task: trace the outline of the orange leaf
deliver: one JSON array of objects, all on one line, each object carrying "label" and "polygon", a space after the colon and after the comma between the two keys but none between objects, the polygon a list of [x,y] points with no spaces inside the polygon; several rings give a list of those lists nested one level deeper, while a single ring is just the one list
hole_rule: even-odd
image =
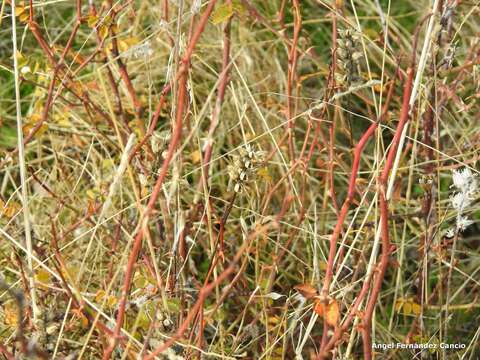
[{"label": "orange leaf", "polygon": [[340,311],[338,301],[337,303],[334,299],[326,308],[325,317],[326,322],[330,325],[333,326],[337,325],[338,322],[340,317]]},{"label": "orange leaf", "polygon": [[96,211],[96,207],[94,201],[90,200],[88,202],[88,215],[93,215]]},{"label": "orange leaf", "polygon": [[323,317],[324,313],[324,309],[325,307],[321,300],[317,300],[315,304],[314,309],[315,312],[318,316]]},{"label": "orange leaf", "polygon": [[294,289],[301,293],[301,295],[307,299],[313,298],[313,297],[317,295],[317,290],[312,286],[308,284],[299,284],[294,287]]},{"label": "orange leaf", "polygon": [[88,319],[80,309],[73,309],[72,312],[74,316],[74,318],[76,318],[80,320],[80,324],[82,328],[87,328],[89,323],[88,320]]}]

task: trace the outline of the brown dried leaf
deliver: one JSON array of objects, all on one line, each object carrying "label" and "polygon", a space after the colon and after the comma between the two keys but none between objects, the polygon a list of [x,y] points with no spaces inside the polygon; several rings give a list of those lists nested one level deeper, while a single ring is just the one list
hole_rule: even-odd
[{"label": "brown dried leaf", "polygon": [[317,290],[312,286],[308,284],[299,284],[294,287],[294,289],[298,291],[301,295],[307,299],[310,299],[318,295]]}]

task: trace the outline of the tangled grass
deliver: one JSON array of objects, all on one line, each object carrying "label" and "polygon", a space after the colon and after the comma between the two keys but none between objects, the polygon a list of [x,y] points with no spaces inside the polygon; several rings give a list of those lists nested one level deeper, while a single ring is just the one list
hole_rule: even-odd
[{"label": "tangled grass", "polygon": [[477,162],[479,155],[479,3],[453,0],[417,1],[228,0],[26,1],[2,0],[0,11],[0,211],[0,354],[5,358],[84,359],[187,359],[191,358],[252,359],[478,359],[480,355],[479,249]]}]

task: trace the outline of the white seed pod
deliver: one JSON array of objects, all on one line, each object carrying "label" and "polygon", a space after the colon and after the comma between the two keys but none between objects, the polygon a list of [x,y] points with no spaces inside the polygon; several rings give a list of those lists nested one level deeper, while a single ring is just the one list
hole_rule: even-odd
[{"label": "white seed pod", "polygon": [[363,54],[359,51],[357,51],[352,53],[352,60],[357,61],[362,58]]},{"label": "white seed pod", "polygon": [[238,193],[241,192],[241,184],[237,182],[234,186],[234,192]]}]

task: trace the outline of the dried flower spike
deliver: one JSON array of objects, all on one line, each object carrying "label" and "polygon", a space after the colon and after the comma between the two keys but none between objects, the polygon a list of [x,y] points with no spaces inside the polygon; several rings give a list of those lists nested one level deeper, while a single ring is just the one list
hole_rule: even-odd
[{"label": "dried flower spike", "polygon": [[228,171],[231,184],[233,184],[233,190],[238,193],[245,190],[248,185],[256,176],[258,168],[263,164],[264,158],[264,152],[256,150],[250,144],[246,144],[243,148],[240,149],[238,154],[233,156],[233,161],[228,167]]},{"label": "dried flower spike", "polygon": [[359,34],[350,29],[338,30],[339,36],[337,40],[337,60],[339,68],[339,71],[336,75],[336,79],[339,83],[341,85],[348,87],[356,83],[360,80],[359,69],[360,66],[359,61],[362,56],[362,52],[360,50],[359,41],[360,37]]}]

